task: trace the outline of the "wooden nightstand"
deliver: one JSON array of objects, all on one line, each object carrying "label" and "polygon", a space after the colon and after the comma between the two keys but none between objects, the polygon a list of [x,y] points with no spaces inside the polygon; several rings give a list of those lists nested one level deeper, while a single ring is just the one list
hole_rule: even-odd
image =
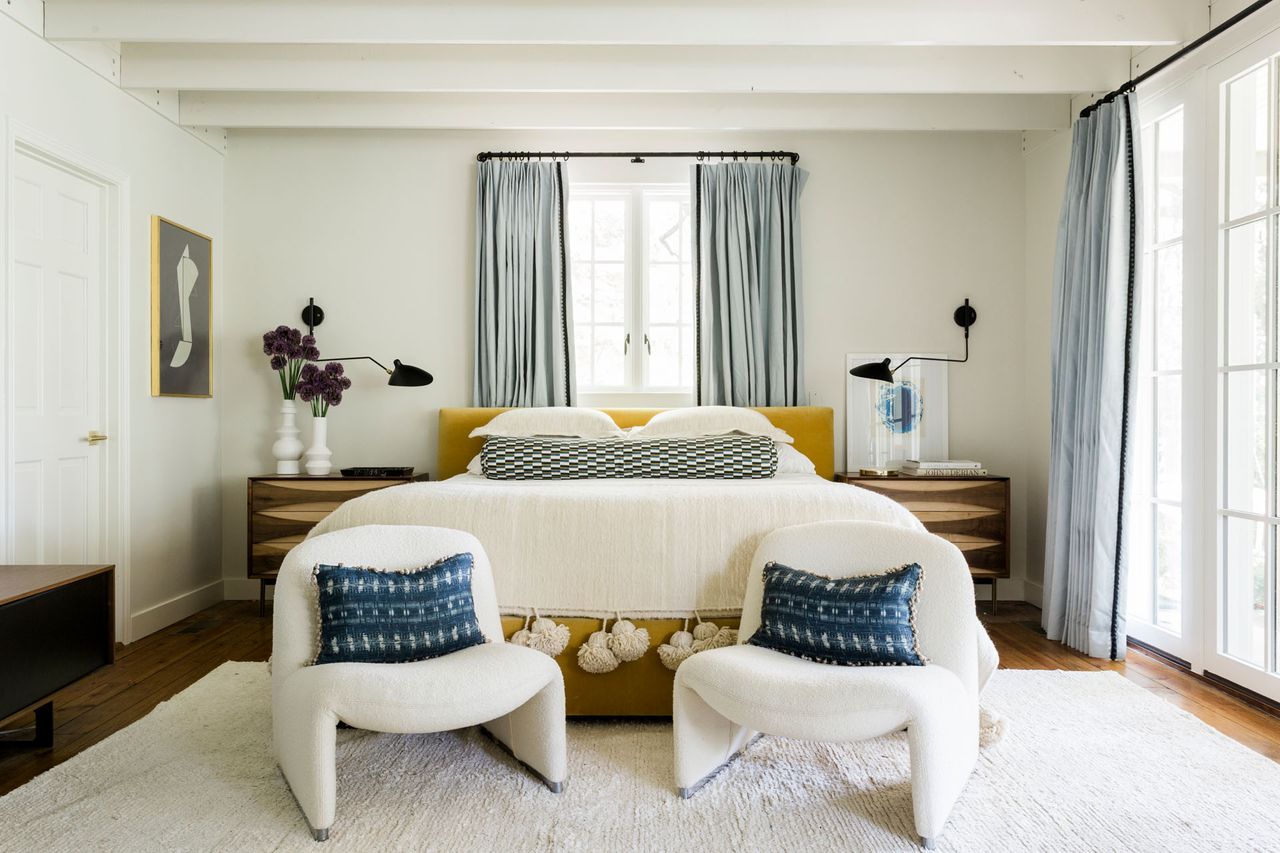
[{"label": "wooden nightstand", "polygon": [[996,610],[998,579],[1010,577],[1010,485],[1008,477],[990,476],[963,477],[865,476],[849,473],[837,473],[835,481],[859,486],[886,496],[902,504],[922,521],[927,530],[952,542],[964,553],[975,583],[988,583],[992,590],[992,613]]},{"label": "wooden nightstand", "polygon": [[429,479],[425,474],[414,477],[347,477],[334,474],[321,476],[301,475],[273,475],[248,478],[248,542],[247,569],[249,579],[260,579],[260,614],[265,615],[266,586],[274,584],[284,556],[307,535],[310,530],[344,502],[376,490]]}]

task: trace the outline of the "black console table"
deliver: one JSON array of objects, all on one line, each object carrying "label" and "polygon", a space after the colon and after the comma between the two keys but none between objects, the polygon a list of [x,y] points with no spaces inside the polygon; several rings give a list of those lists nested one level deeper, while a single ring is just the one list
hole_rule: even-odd
[{"label": "black console table", "polygon": [[0,740],[0,747],[49,747],[53,745],[53,694],[114,660],[114,565],[6,565],[0,567],[0,722],[33,709],[36,715],[35,737],[25,741]]}]

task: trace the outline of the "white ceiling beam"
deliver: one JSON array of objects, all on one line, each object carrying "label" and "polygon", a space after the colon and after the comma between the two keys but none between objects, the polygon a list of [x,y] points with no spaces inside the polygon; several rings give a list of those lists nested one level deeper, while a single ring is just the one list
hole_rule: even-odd
[{"label": "white ceiling beam", "polygon": [[1069,93],[1110,88],[1128,79],[1130,51],[1125,47],[746,47],[451,45],[188,45],[170,44],[127,44],[123,56],[123,85],[130,87],[230,91],[483,92],[720,92],[805,93]]},{"label": "white ceiling beam", "polygon": [[730,95],[369,93],[182,92],[179,119],[186,125],[214,125],[227,128],[439,129],[586,130],[602,129],[689,130],[938,130],[942,131],[1059,129],[1070,126],[1069,97],[1054,95]]},{"label": "white ceiling beam", "polygon": [[536,3],[525,0],[324,0],[46,0],[45,33],[50,39],[137,42],[311,43],[530,44],[914,45],[1140,45],[1182,42],[1193,34],[1194,11],[1204,7],[1204,0],[864,0],[744,0],[712,3],[683,0],[554,0]]}]

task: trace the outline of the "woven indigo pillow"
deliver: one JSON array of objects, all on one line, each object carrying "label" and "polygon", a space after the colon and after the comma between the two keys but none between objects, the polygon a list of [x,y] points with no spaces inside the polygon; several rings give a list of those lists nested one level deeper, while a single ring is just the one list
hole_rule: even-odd
[{"label": "woven indigo pillow", "polygon": [[473,555],[461,552],[418,570],[388,571],[344,566],[316,565],[313,576],[318,588],[320,623],[320,648],[313,664],[341,662],[402,663],[434,658],[486,642],[476,617],[472,593]]},{"label": "woven indigo pillow", "polygon": [[747,642],[815,662],[849,666],[890,665],[923,665],[928,662],[919,650],[915,627],[916,605],[923,569],[915,563],[876,574],[834,579],[772,562],[764,566],[764,585],[760,627]]}]

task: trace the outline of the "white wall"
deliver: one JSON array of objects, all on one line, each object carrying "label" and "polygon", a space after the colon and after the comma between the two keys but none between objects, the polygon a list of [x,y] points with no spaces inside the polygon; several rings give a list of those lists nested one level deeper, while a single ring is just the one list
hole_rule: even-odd
[{"label": "white wall", "polygon": [[[844,461],[844,353],[859,351],[962,350],[962,337],[951,312],[967,295],[979,312],[970,364],[951,368],[951,452],[958,457],[978,458],[1013,479],[1015,530],[1025,527],[1027,449],[1023,428],[1026,394],[1023,224],[1024,190],[1020,135],[1008,133],[801,133],[756,134],[248,131],[231,133],[227,177],[228,264],[225,285],[222,415],[224,563],[229,595],[256,595],[255,585],[245,583],[245,476],[271,472],[270,448],[279,388],[260,351],[260,334],[280,323],[295,325],[310,295],[328,314],[318,333],[325,354],[397,357],[432,371],[437,381],[425,389],[390,388],[372,366],[348,365],[356,385],[340,408],[330,412],[330,439],[335,465],[411,464],[428,471],[435,462],[435,412],[441,406],[470,405],[473,307],[474,156],[481,150],[785,148],[798,151],[812,175],[803,197],[807,383],[816,403],[836,409],[838,462]],[[1013,548],[1014,580],[1002,586],[1002,597],[1020,598],[1026,543],[1018,535]]]},{"label": "white wall", "polygon": [[[0,115],[12,126],[22,125],[74,152],[76,158],[127,177],[129,206],[126,211],[128,278],[128,434],[111,436],[113,441],[128,441],[131,485],[131,600],[120,605],[130,608],[134,639],[221,599],[221,508],[217,493],[220,448],[217,400],[159,399],[150,398],[150,275],[149,271],[150,215],[160,214],[213,237],[215,350],[218,354],[222,309],[223,157],[6,16],[0,15]],[[5,158],[0,158],[0,187],[8,187]],[[227,391],[215,374],[215,395]],[[8,264],[0,265],[0,275],[7,274]],[[30,367],[17,362],[16,371]]]},{"label": "white wall", "polygon": [[1040,606],[1042,596],[1048,480],[1049,471],[1051,395],[1050,350],[1052,279],[1058,220],[1070,157],[1071,134],[1067,130],[1026,135],[1025,156],[1025,232],[1024,236],[1026,349],[1023,354],[1025,395],[1026,511],[1026,599]]}]

